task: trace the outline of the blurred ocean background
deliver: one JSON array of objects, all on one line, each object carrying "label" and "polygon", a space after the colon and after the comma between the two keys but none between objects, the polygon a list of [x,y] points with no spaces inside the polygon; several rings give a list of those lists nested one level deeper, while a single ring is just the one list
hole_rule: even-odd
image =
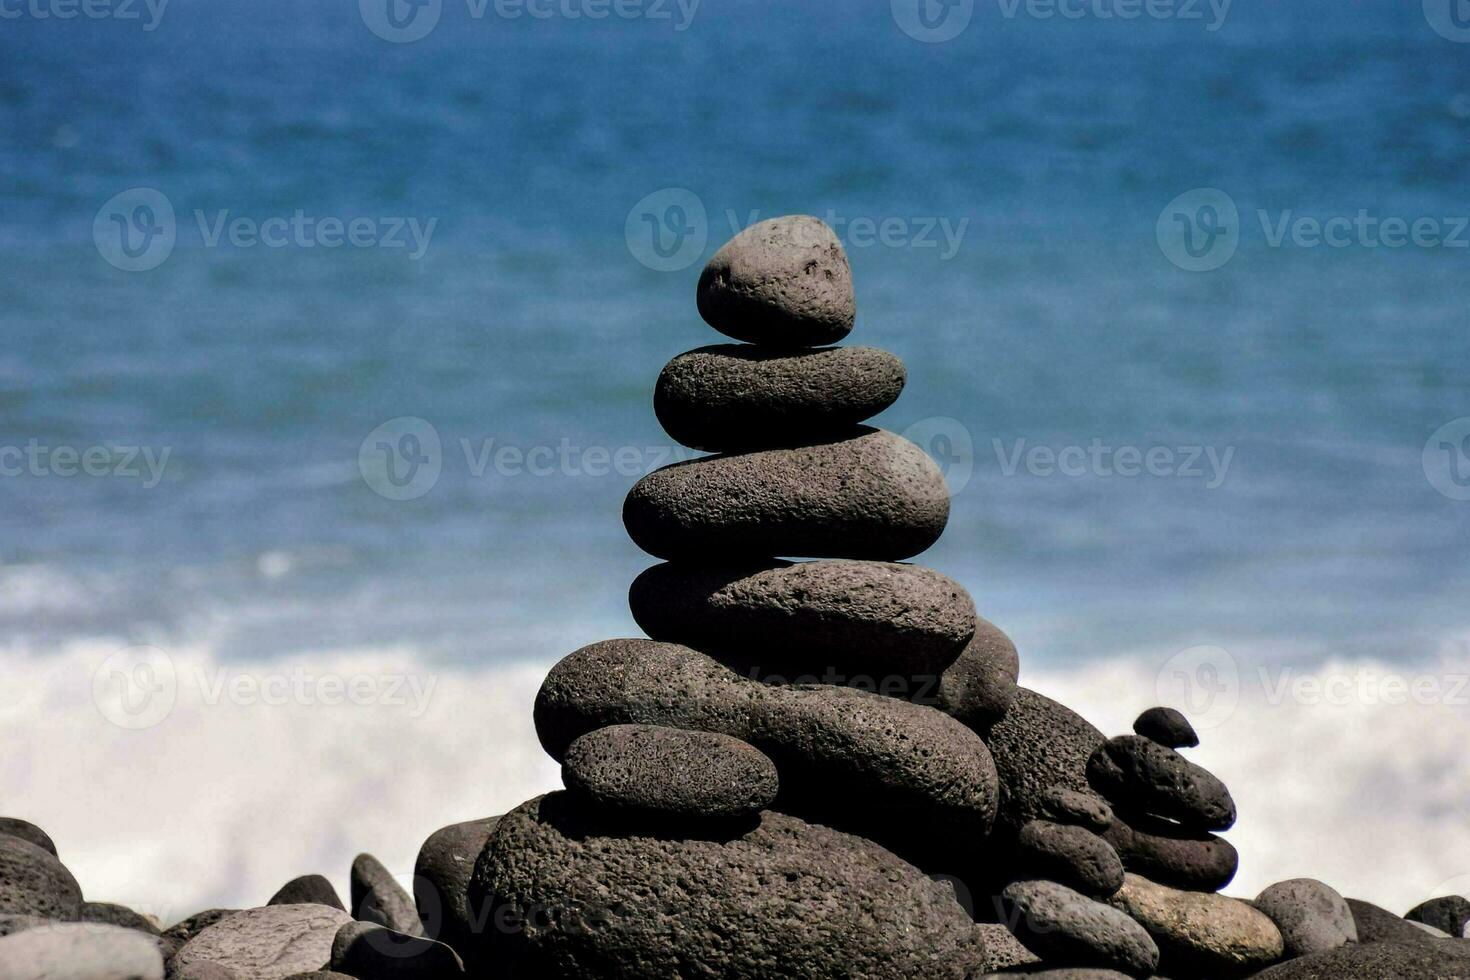
[{"label": "blurred ocean background", "polygon": [[[1405,901],[1470,868],[1470,792],[1457,779],[1470,707],[1447,695],[1431,706],[1264,704],[1249,679],[1259,665],[1322,676],[1354,664],[1452,683],[1470,660],[1470,503],[1435,488],[1467,458],[1438,458],[1437,430],[1470,414],[1470,47],[1437,30],[1431,3],[1239,0],[1173,17],[1062,17],[983,0],[955,38],[931,44],[905,33],[902,3],[645,2],[637,16],[571,17],[587,0],[538,5],[545,19],[443,0],[432,32],[411,44],[385,40],[370,1],[178,0],[130,19],[55,16],[55,0],[27,0],[0,23],[0,447],[140,449],[137,476],[63,476],[55,465],[0,476],[0,627],[12,681],[0,700],[3,807],[51,828],[93,897],[157,907],[261,902],[288,876],[320,870],[340,878],[355,850],[372,849],[406,869],[421,838],[440,824],[500,811],[556,783],[529,730],[530,696],[549,663],[588,641],[633,633],[626,584],[650,561],[623,534],[619,506],[635,476],[599,470],[597,452],[630,449],[647,469],[671,451],[650,410],[653,379],[673,354],[719,340],[694,311],[701,264],[749,219],[802,211],[832,218],[849,246],[860,314],[849,341],[894,350],[910,368],[905,396],[877,421],[945,455],[956,490],[948,533],[921,561],[956,577],[1020,646],[1025,675],[1113,732],[1158,698],[1154,682],[1174,654],[1203,645],[1227,651],[1246,692],[1200,750],[1242,799],[1243,883],[1334,872],[1369,898]],[[188,693],[189,664],[258,677],[298,668],[432,677],[438,688],[426,711],[206,703]],[[181,690],[172,713],[138,732],[113,724],[93,694],[100,663],[141,643],[166,652]],[[440,440],[437,481],[413,500],[378,494],[358,455],[379,425],[422,418]],[[1238,210],[1238,250],[1210,272],[1171,262],[1171,202],[1201,187],[1222,190]],[[141,187],[168,200],[177,242],[157,268],[130,272],[107,261],[108,204]],[[398,231],[405,248],[210,243],[217,223],[297,215]],[[1097,445],[1198,456],[1197,475],[1069,475],[1009,464],[1017,452]],[[1278,222],[1357,217],[1433,220],[1443,246],[1272,245]],[[676,200],[694,242],[672,270],[640,228],[677,223]],[[558,451],[550,473],[482,465],[501,446]],[[1398,850],[1365,868],[1358,834],[1396,833]]]}]

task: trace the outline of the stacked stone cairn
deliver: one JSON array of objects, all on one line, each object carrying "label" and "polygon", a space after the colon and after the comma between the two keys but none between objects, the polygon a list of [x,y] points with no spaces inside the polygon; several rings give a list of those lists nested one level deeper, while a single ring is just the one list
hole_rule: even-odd
[{"label": "stacked stone cairn", "polygon": [[634,542],[661,560],[632,583],[629,604],[647,638],[600,641],[571,654],[551,670],[534,703],[535,728],[566,786],[501,815],[444,827],[420,849],[412,896],[369,854],[351,865],[351,913],[321,875],[292,879],[260,908],[204,910],[168,927],[121,906],[86,901],[44,831],[19,819],[0,820],[0,980],[280,980],[284,978],[588,980],[903,980],[1212,978],[1470,980],[1470,899],[1433,898],[1401,917],[1306,878],[1277,882],[1250,902],[1218,894],[1236,874],[1237,851],[1217,834],[1234,824],[1237,808],[1223,783],[1180,753],[1199,744],[1187,718],[1168,707],[1145,710],[1131,734],[1109,739],[1069,708],[1019,685],[1017,649],[951,578],[905,561],[933,545],[947,522],[949,501],[941,471],[916,445],[863,423],[896,401],[906,381],[901,361],[876,348],[832,346],[851,331],[856,307],[848,263],[836,236],[815,217],[760,222],[722,247],[699,279],[698,308],[709,325],[738,341],[675,356],[656,383],[654,411],[672,437],[710,455],[661,469],[640,480],[625,500],[624,521]]}]

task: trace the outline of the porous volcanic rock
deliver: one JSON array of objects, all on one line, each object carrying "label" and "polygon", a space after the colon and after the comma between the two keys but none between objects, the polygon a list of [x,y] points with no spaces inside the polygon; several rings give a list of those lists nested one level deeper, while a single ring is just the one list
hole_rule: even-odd
[{"label": "porous volcanic rock", "polygon": [[1209,772],[1187,760],[1177,752],[1138,735],[1125,735],[1110,739],[1094,754],[1087,767],[1088,780],[1115,805],[1171,819],[1190,829],[1223,830],[1233,825],[1236,817],[1235,804],[1224,784]]},{"label": "porous volcanic rock", "polygon": [[446,944],[422,937],[405,934],[374,923],[355,921],[343,925],[334,936],[330,964],[333,970],[360,980],[444,980],[465,974],[464,964],[454,950]]},{"label": "porous volcanic rock", "polygon": [[939,680],[936,706],[984,736],[1004,717],[1016,697],[1019,668],[1019,658],[1015,645],[1005,633],[984,618],[976,616],[972,635],[959,655],[944,671]]},{"label": "porous volcanic rock", "polygon": [[338,930],[353,919],[345,912],[318,904],[268,906],[240,911],[229,915],[198,933],[180,949],[170,965],[172,971],[203,962],[213,963],[231,970],[243,980],[273,980],[325,968],[330,960],[333,940]]},{"label": "porous volcanic rock", "polygon": [[380,861],[370,854],[358,854],[352,863],[349,880],[353,914],[356,919],[385,926],[390,929],[412,935],[422,935],[423,928],[412,898]]},{"label": "porous volcanic rock", "polygon": [[1426,924],[1442,931],[1454,938],[1465,938],[1467,925],[1470,924],[1470,899],[1460,896],[1444,896],[1431,899],[1418,905],[1405,914],[1405,919]]},{"label": "porous volcanic rock", "polygon": [[1078,790],[1059,785],[1048,788],[1041,797],[1041,812],[1043,817],[1054,821],[1088,828],[1099,833],[1104,832],[1115,823],[1115,815],[1105,799],[1090,790]]},{"label": "porous volcanic rock", "polygon": [[1278,961],[1284,952],[1283,936],[1271,919],[1244,902],[1221,895],[1172,889],[1127,873],[1123,887],[1107,901],[1142,925],[1156,941],[1161,954],[1160,972],[1167,976],[1240,976]]},{"label": "porous volcanic rock", "polygon": [[1086,773],[1088,760],[1104,739],[1103,734],[1079,715],[1057,702],[1025,687],[1019,687],[1014,701],[1003,720],[992,728],[986,740],[1000,779],[1001,795],[998,823],[1017,831],[1028,821],[1044,814],[1044,796],[1055,787],[1091,792]]},{"label": "porous volcanic rock", "polygon": [[284,885],[268,900],[267,905],[298,904],[321,904],[346,911],[345,906],[328,879],[318,874],[310,874],[297,877]]},{"label": "porous volcanic rock", "polygon": [[1262,891],[1252,903],[1256,909],[1271,918],[1281,932],[1287,957],[1292,958],[1323,952],[1358,941],[1356,926],[1350,909],[1341,895],[1325,883],[1314,879],[1298,878],[1275,883]]},{"label": "porous volcanic rock", "polygon": [[1331,951],[1287,961],[1255,975],[1256,980],[1465,980],[1470,977],[1470,944],[1451,940],[1438,940],[1425,944],[1380,942],[1348,945]]},{"label": "porous volcanic rock", "polygon": [[1115,813],[1115,820],[1102,833],[1118,854],[1128,870],[1156,882],[1180,889],[1211,892],[1220,890],[1230,883],[1238,869],[1238,851],[1227,840],[1204,831],[1191,831],[1169,821],[1139,813]]},{"label": "porous volcanic rock", "polygon": [[471,946],[470,937],[489,926],[486,910],[473,910],[468,906],[467,888],[476,861],[499,820],[499,815],[446,826],[430,835],[421,847],[414,867],[414,898],[425,936],[448,944],[466,957]]},{"label": "porous volcanic rock", "polygon": [[1141,977],[1150,975],[1159,962],[1159,950],[1146,931],[1125,914],[1055,882],[1040,880],[1026,880],[1012,883],[1002,893],[1008,924],[1024,945],[1040,956],[1048,966],[1102,967]]},{"label": "porous volcanic rock", "polygon": [[1087,828],[1034,819],[1023,826],[1016,839],[1016,862],[1029,874],[1063,884],[1085,895],[1104,896],[1113,894],[1123,883],[1124,867],[1117,854],[1107,842]]},{"label": "porous volcanic rock", "polygon": [[1139,715],[1132,727],[1136,734],[1168,748],[1196,747],[1199,743],[1197,734],[1186,717],[1176,709],[1161,706],[1148,709]]},{"label": "porous volcanic rock", "polygon": [[79,915],[80,921],[106,924],[137,930],[158,937],[162,932],[157,924],[150,918],[126,906],[114,903],[96,902],[84,902]]},{"label": "porous volcanic rock", "polygon": [[56,856],[57,852],[56,846],[47,833],[38,826],[22,819],[10,817],[0,817],[0,833],[22,839]]},{"label": "porous volcanic rock", "polygon": [[75,879],[52,852],[18,837],[3,834],[0,838],[0,913],[32,915],[61,920],[74,920],[79,917],[83,902],[81,890]]},{"label": "porous volcanic rock", "polygon": [[1346,897],[1346,902],[1352,914],[1360,943],[1390,942],[1405,943],[1432,943],[1437,940],[1421,927],[1387,910],[1368,902]]}]

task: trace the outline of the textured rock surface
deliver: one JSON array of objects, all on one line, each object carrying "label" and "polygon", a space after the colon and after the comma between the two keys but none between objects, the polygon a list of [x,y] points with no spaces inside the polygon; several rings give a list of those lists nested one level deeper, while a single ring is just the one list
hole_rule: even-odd
[{"label": "textured rock surface", "polygon": [[1375,943],[1350,945],[1332,951],[1289,961],[1257,974],[1258,980],[1470,980],[1470,945],[1442,940],[1428,944]]},{"label": "textured rock surface", "polygon": [[1352,914],[1359,941],[1363,943],[1387,942],[1410,943],[1433,943],[1435,939],[1418,926],[1395,914],[1374,904],[1347,897],[1346,902]]},{"label": "textured rock surface", "polygon": [[204,930],[240,910],[228,909],[209,909],[194,914],[168,927],[163,931],[162,936],[177,947],[181,947]]},{"label": "textured rock surface", "polygon": [[614,725],[584,734],[570,745],[563,763],[563,779],[569,792],[592,805],[634,811],[649,811],[678,820],[726,820],[750,817],[774,803],[780,783],[774,762],[750,744],[727,735],[649,725]]},{"label": "textured rock surface", "polygon": [[271,905],[316,903],[344,910],[345,906],[328,879],[321,875],[313,874],[298,877],[286,883],[271,897],[267,904]]},{"label": "textured rock surface", "polygon": [[1017,838],[1017,863],[1027,874],[1058,882],[1086,895],[1105,896],[1113,894],[1122,885],[1124,872],[1123,864],[1111,846],[1089,829],[1042,820],[1033,820],[1022,827]]},{"label": "textured rock surface", "polygon": [[803,675],[843,684],[861,677],[876,683],[888,677],[937,676],[958,657],[975,630],[974,604],[962,586],[938,572],[920,566],[870,561],[814,561],[801,563],[773,562],[738,566],[668,563],[651,567],[638,576],[630,589],[629,604],[637,624],[653,639],[681,643],[718,656],[748,675],[753,667],[757,676],[780,675],[789,681]]},{"label": "textured rock surface", "polygon": [[160,935],[161,930],[152,919],[128,907],[114,903],[94,902],[84,902],[79,915],[80,921],[108,924],[140,931],[156,936]]},{"label": "textured rock surface", "polygon": [[53,924],[55,920],[41,916],[18,914],[0,914],[0,938],[9,935],[35,927]]},{"label": "textured rock surface", "polygon": [[1466,934],[1466,927],[1470,920],[1470,899],[1460,896],[1446,896],[1431,899],[1415,907],[1405,914],[1405,918],[1411,921],[1420,922],[1440,930],[1455,938],[1464,938]]},{"label": "textured rock surface", "polygon": [[71,921],[79,917],[82,905],[81,889],[71,874],[50,851],[15,836],[0,836],[0,913],[34,915]]},{"label": "textured rock surface", "polygon": [[702,273],[697,286],[697,307],[707,324],[735,339],[782,348],[818,346],[838,342],[851,330],[855,316],[855,300],[849,263],[836,234],[816,216],[794,215],[760,221],[739,233],[716,252]]},{"label": "textured rock surface", "polygon": [[1000,980],[1021,976],[1033,978],[1033,980],[1127,980],[1128,975],[1114,970],[1090,968],[1064,968],[1055,969],[1035,968],[1025,968],[981,975],[980,980]]},{"label": "textured rock surface", "polygon": [[893,433],[861,427],[853,437],[826,444],[707,457],[666,466],[641,478],[626,497],[622,519],[635,544],[659,558],[723,559],[782,557],[826,557],[898,561],[921,553],[939,539],[949,515],[949,495],[940,468],[918,447]]},{"label": "textured rock surface", "polygon": [[470,902],[495,909],[498,921],[512,925],[486,933],[491,949],[486,961],[539,978],[744,978],[777,975],[790,978],[871,977],[964,978],[973,963],[972,924],[950,886],[936,882],[871,842],[768,810],[757,827],[729,841],[611,835],[563,792],[526,803],[502,818],[479,861],[471,885]]},{"label": "textured rock surface", "polygon": [[1197,734],[1186,717],[1179,710],[1163,706],[1158,706],[1146,710],[1138,716],[1133,725],[1133,729],[1136,734],[1168,748],[1196,747],[1199,743]]},{"label": "textured rock surface", "polygon": [[1041,816],[1056,822],[1084,827],[1102,833],[1114,824],[1115,816],[1107,801],[1090,790],[1077,790],[1058,785],[1049,788],[1041,796]]},{"label": "textured rock surface", "polygon": [[467,957],[470,945],[469,936],[485,928],[488,919],[484,910],[472,910],[468,905],[466,891],[476,861],[500,817],[496,816],[450,825],[435,832],[422,845],[415,864],[414,897],[425,936],[445,942]]},{"label": "textured rock surface", "polygon": [[1021,686],[1005,719],[992,729],[986,741],[998,772],[1001,786],[1000,822],[1016,831],[1028,821],[1042,815],[1045,795],[1053,786],[1082,791],[1091,791],[1086,776],[1087,763],[1094,751],[1104,740],[1103,734],[1066,706]]},{"label": "textured rock surface", "polygon": [[942,673],[938,689],[938,707],[984,736],[1004,717],[1016,697],[1019,668],[1019,657],[1014,644],[1004,632],[983,618],[976,616],[971,637],[959,655]]},{"label": "textured rock surface", "polygon": [[153,940],[136,930],[96,923],[59,923],[30,929],[0,939],[0,980],[163,980],[165,960]]},{"label": "textured rock surface", "polygon": [[1128,870],[1159,883],[1182,889],[1200,891],[1218,891],[1230,883],[1238,868],[1238,852],[1227,840],[1205,832],[1187,830],[1174,823],[1143,814],[1115,814],[1115,822],[1102,833],[1119,855]]},{"label": "textured rock surface", "polygon": [[838,686],[778,687],[743,678],[703,654],[677,645],[637,639],[607,641],[587,646],[563,659],[550,672],[535,701],[535,723],[542,744],[554,759],[562,761],[571,742],[584,733],[613,724],[647,724],[719,732],[753,744],[776,763],[782,785],[777,808],[871,837],[908,856],[932,846],[955,848],[982,841],[995,815],[996,772],[983,742],[964,725],[933,709]]},{"label": "textured rock surface", "polygon": [[668,435],[687,446],[708,451],[732,451],[825,441],[848,434],[853,427],[894,404],[904,387],[907,373],[901,360],[889,352],[869,347],[845,347],[798,351],[781,351],[742,345],[716,345],[681,354],[665,365],[654,391],[655,414]]},{"label": "textured rock surface", "polygon": [[1139,922],[1155,940],[1161,953],[1160,972],[1166,976],[1241,975],[1279,961],[1284,951],[1282,935],[1270,918],[1241,901],[1219,895],[1172,889],[1127,873],[1123,887],[1107,901]]},{"label": "textured rock surface", "polygon": [[1148,976],[1159,963],[1159,951],[1146,931],[1126,915],[1055,882],[1034,880],[1012,883],[1003,892],[1008,924],[1022,942],[1051,966],[1086,966],[1114,969],[1132,976]]},{"label": "textured rock surface", "polygon": [[1232,826],[1236,817],[1235,804],[1224,784],[1210,773],[1170,749],[1137,735],[1126,735],[1110,739],[1098,750],[1088,764],[1087,773],[1092,784],[1117,807],[1124,807],[1172,819],[1191,829],[1222,830]]},{"label": "textured rock surface", "polygon": [[181,948],[171,964],[172,970],[202,962],[214,963],[232,970],[242,980],[277,980],[294,974],[324,969],[329,962],[334,937],[341,926],[353,920],[345,912],[318,904],[268,906],[235,912],[200,932]]},{"label": "textured rock surface", "polygon": [[385,926],[390,929],[412,935],[422,935],[422,927],[413,899],[382,863],[370,854],[362,853],[355,858],[350,869],[351,909],[356,919]]},{"label": "textured rock surface", "polygon": [[358,921],[348,923],[339,929],[333,940],[330,964],[333,970],[360,980],[437,980],[463,975],[464,965],[459,956],[448,945],[418,936],[412,936],[372,923]]},{"label": "textured rock surface", "polygon": [[1041,962],[1039,958],[1022,944],[1006,926],[998,923],[976,923],[975,928],[975,943],[981,950],[980,961],[977,966],[981,973],[1022,966],[1032,966]]},{"label": "textured rock surface", "polygon": [[56,856],[57,850],[53,841],[41,828],[32,823],[18,818],[8,817],[0,817],[0,833],[22,839]]},{"label": "textured rock surface", "polygon": [[1357,941],[1358,937],[1352,913],[1342,896],[1323,882],[1313,879],[1298,878],[1275,883],[1263,890],[1252,903],[1256,909],[1271,918],[1282,934],[1286,957],[1292,958],[1323,952]]}]

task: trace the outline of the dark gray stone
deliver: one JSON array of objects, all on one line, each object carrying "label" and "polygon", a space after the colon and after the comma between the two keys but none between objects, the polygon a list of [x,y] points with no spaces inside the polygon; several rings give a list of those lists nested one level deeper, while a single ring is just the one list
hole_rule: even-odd
[{"label": "dark gray stone", "polygon": [[353,920],[346,912],[323,905],[313,903],[269,906],[245,910],[228,915],[198,933],[181,948],[170,964],[170,969],[175,971],[207,962],[232,970],[245,980],[322,970],[331,957],[333,939],[341,926]]},{"label": "dark gray stone", "polygon": [[999,775],[1001,795],[998,823],[1016,832],[1027,822],[1044,814],[1047,794],[1055,787],[1090,792],[1086,774],[1087,763],[1095,750],[1104,740],[1103,734],[1066,706],[1021,686],[1010,709],[1003,720],[992,729],[986,740]]},{"label": "dark gray stone", "polygon": [[162,937],[180,948],[201,932],[228,916],[235,914],[239,910],[218,908],[201,911],[178,922],[163,930]]},{"label": "dark gray stone", "polygon": [[1470,923],[1470,899],[1459,896],[1446,896],[1431,899],[1418,905],[1404,915],[1407,920],[1424,923],[1440,930],[1455,938],[1465,938],[1467,923]]},{"label": "dark gray stone", "polygon": [[1219,891],[1233,880],[1239,865],[1238,851],[1227,840],[1206,832],[1188,830],[1175,823],[1140,813],[1115,812],[1114,823],[1103,831],[1103,835],[1118,853],[1127,869],[1151,880],[1180,889],[1209,892]]},{"label": "dark gray stone", "polygon": [[1341,895],[1323,882],[1314,879],[1298,878],[1275,883],[1262,891],[1252,903],[1256,909],[1271,918],[1282,934],[1286,958],[1293,958],[1327,951],[1359,940],[1351,911]]},{"label": "dark gray stone", "polygon": [[1102,904],[1056,882],[1033,880],[1011,883],[1002,893],[1007,919],[1006,924],[1026,946],[1038,955],[1050,967],[1098,967],[1117,970],[1132,976],[1145,977],[1152,973],[1159,961],[1158,948],[1145,930],[1122,912]]},{"label": "dark gray stone", "polygon": [[154,980],[164,980],[164,958],[152,938],[136,930],[93,922],[67,922],[35,927],[0,939],[0,980]]},{"label": "dark gray stone", "polygon": [[818,346],[838,342],[850,332],[855,318],[855,299],[848,259],[835,233],[821,219],[806,215],[792,215],[761,221],[740,232],[717,251],[699,277],[696,302],[702,318],[718,331],[736,339],[772,347],[791,348]]},{"label": "dark gray stone", "polygon": [[1288,961],[1254,975],[1259,980],[1463,980],[1470,977],[1470,944],[1440,939],[1427,944],[1406,944],[1383,942],[1348,945],[1335,950]]},{"label": "dark gray stone", "polygon": [[788,352],[744,345],[716,345],[681,354],[663,367],[654,391],[654,412],[668,435],[689,447],[718,452],[787,446],[832,440],[895,403],[904,386],[907,374],[901,360],[889,352],[869,347],[843,347]]},{"label": "dark gray stone", "polygon": [[996,775],[989,753],[980,738],[959,722],[934,709],[849,688],[818,685],[782,687],[745,679],[708,656],[678,645],[633,639],[595,643],[566,657],[551,670],[535,700],[535,723],[542,744],[555,760],[564,761],[570,742],[587,732],[615,724],[647,724],[723,733],[750,743],[776,762],[781,788],[776,808],[866,836],[927,866],[933,856],[923,852],[982,846],[996,810]]},{"label": "dark gray stone", "polygon": [[982,952],[978,968],[984,975],[990,975],[989,971],[1006,970],[1017,967],[1028,967],[1040,964],[1040,959],[1020,942],[1005,925],[998,923],[976,923],[975,928],[975,942]]},{"label": "dark gray stone", "polygon": [[467,964],[472,962],[470,937],[488,926],[482,910],[471,910],[468,905],[467,888],[476,861],[500,817],[492,817],[454,824],[436,831],[422,845],[415,864],[414,897],[425,936],[446,943],[458,951]]},{"label": "dark gray stone", "polygon": [[79,917],[83,901],[80,888],[73,876],[51,852],[18,837],[0,835],[0,913],[33,915],[62,920],[74,920]]},{"label": "dark gray stone", "polygon": [[1088,896],[1110,896],[1123,884],[1124,867],[1117,854],[1107,842],[1087,828],[1034,819],[1023,827],[1017,837],[1017,864],[1028,877],[1051,879]]},{"label": "dark gray stone", "polygon": [[1147,709],[1134,722],[1133,729],[1136,734],[1168,748],[1196,747],[1199,743],[1198,736],[1185,716],[1176,709],[1161,706]]},{"label": "dark gray stone", "polygon": [[372,923],[357,921],[342,925],[334,938],[330,964],[333,970],[360,980],[432,980],[463,975],[465,971],[464,964],[452,948],[447,945],[419,936],[412,936]]},{"label": "dark gray stone", "polygon": [[310,874],[297,877],[283,885],[268,901],[267,905],[300,904],[321,904],[346,911],[345,906],[328,879],[318,874]]},{"label": "dark gray stone", "polygon": [[382,863],[370,854],[362,853],[354,859],[350,871],[351,911],[356,919],[384,926],[390,929],[412,935],[423,935],[423,929],[412,897],[394,878]]},{"label": "dark gray stone", "polygon": [[128,907],[114,903],[84,902],[79,917],[81,921],[115,925],[120,927],[134,929],[158,937],[162,931],[155,922],[146,916]]},{"label": "dark gray stone", "polygon": [[642,477],[627,495],[622,512],[626,530],[637,545],[658,558],[732,561],[778,557],[824,557],[899,561],[928,549],[940,537],[949,516],[949,498],[943,475],[932,459],[914,444],[892,433],[861,427],[851,437],[826,444],[712,456],[669,465]]},{"label": "dark gray stone", "polygon": [[727,735],[649,725],[614,725],[583,734],[570,745],[563,762],[563,779],[568,790],[591,805],[652,814],[677,820],[731,820],[751,817],[774,803],[780,785],[774,762],[750,744]]},{"label": "dark gray stone", "polygon": [[1392,942],[1403,943],[1433,943],[1438,941],[1419,926],[1374,904],[1346,897],[1346,902],[1352,914],[1360,943]]},{"label": "dark gray stone", "polygon": [[1175,751],[1141,736],[1125,735],[1110,739],[1094,754],[1087,767],[1088,780],[1116,807],[1140,811],[1174,820],[1186,828],[1198,830],[1224,830],[1232,826],[1236,818],[1235,804],[1224,784],[1209,772],[1187,760]]},{"label": "dark gray stone", "polygon": [[873,842],[767,810],[756,827],[729,839],[626,835],[599,822],[600,816],[561,792],[524,804],[502,818],[479,861],[471,885],[471,904],[494,909],[497,928],[486,933],[486,960],[507,974],[548,980],[595,977],[613,980],[662,980],[667,977],[736,978],[931,977],[941,980],[962,980],[973,965],[972,923],[949,885],[935,882]]},{"label": "dark gray stone", "polygon": [[979,980],[1003,980],[1014,977],[1028,977],[1034,980],[1128,980],[1128,975],[1113,970],[1090,968],[1070,968],[1048,969],[1043,965],[1039,967],[1027,967],[980,975]]},{"label": "dark gray stone", "polygon": [[1041,815],[1052,821],[1084,827],[1099,833],[1104,832],[1114,824],[1115,816],[1107,801],[1090,790],[1078,790],[1059,785],[1051,787],[1044,792],[1041,799]]},{"label": "dark gray stone", "polygon": [[1005,716],[1016,696],[1019,671],[1019,658],[1014,644],[1006,634],[984,618],[976,616],[973,634],[960,653],[941,675],[938,688],[938,707],[984,736]]},{"label": "dark gray stone", "polygon": [[905,697],[915,690],[913,678],[936,678],[954,661],[974,633],[976,619],[974,605],[964,588],[948,577],[922,566],[870,561],[817,561],[798,563],[770,561],[752,565],[661,564],[645,570],[631,585],[629,603],[636,622],[653,639],[684,644],[714,655],[749,676],[778,676],[787,681],[806,675],[820,681],[879,690],[890,677],[907,683],[893,685]]},{"label": "dark gray stone", "polygon": [[18,818],[8,817],[0,817],[0,833],[22,839],[56,856],[57,850],[53,841],[46,832],[34,824]]}]

